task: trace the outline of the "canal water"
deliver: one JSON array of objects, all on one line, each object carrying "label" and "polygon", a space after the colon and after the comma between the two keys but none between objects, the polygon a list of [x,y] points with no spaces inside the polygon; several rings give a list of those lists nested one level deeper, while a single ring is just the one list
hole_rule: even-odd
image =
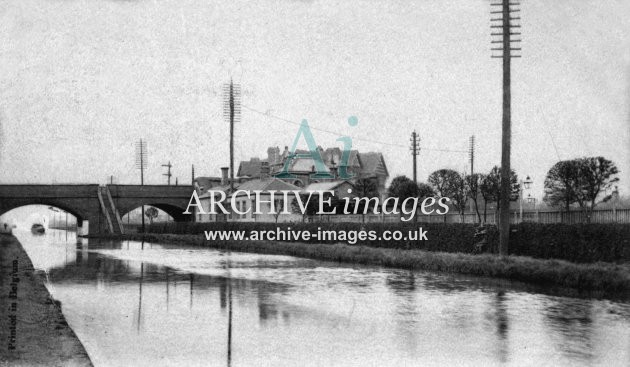
[{"label": "canal water", "polygon": [[43,236],[27,232],[15,233],[38,269],[46,273],[48,289],[62,305],[64,314],[96,366],[404,366],[489,365],[578,366],[583,365],[630,366],[630,303],[568,296],[516,283],[464,276],[363,266],[351,266],[285,256],[251,254],[129,241],[79,240],[72,232],[51,230]]}]

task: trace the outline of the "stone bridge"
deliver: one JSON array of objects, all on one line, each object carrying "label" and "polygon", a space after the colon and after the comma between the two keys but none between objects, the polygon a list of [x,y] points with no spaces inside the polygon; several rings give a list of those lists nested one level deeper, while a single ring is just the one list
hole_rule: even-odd
[{"label": "stone bridge", "polygon": [[[96,184],[68,184],[62,185],[18,184],[16,185],[0,185],[0,215],[19,207],[29,205],[43,205],[57,207],[75,216],[79,227],[83,228],[80,234],[120,233],[124,231],[120,218],[132,210],[143,205],[150,205],[163,210],[177,221],[190,221],[194,219],[193,215],[183,215],[193,191],[192,186],[142,185],[110,185],[100,186]],[[88,230],[84,229],[87,220]]]}]

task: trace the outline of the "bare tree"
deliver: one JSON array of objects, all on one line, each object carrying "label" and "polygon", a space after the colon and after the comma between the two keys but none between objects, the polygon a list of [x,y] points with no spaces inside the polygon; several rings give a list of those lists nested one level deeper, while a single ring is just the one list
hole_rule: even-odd
[{"label": "bare tree", "polygon": [[283,210],[284,204],[284,199],[280,198],[281,199],[275,199],[274,203],[274,207],[275,211],[273,215],[274,215],[275,223],[279,222],[278,221],[278,219]]},{"label": "bare tree", "polygon": [[[356,197],[361,198],[366,198],[370,199],[379,197],[378,186],[374,179],[367,178],[359,178],[355,184],[355,193]],[[360,204],[358,208],[355,208],[361,213],[362,217],[362,222],[365,223],[365,213],[372,208],[370,208],[372,201],[367,201],[368,204]]]}]

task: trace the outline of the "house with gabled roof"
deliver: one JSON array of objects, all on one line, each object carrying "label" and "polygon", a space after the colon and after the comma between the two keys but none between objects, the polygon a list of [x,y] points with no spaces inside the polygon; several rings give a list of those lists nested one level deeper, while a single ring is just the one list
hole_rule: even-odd
[{"label": "house with gabled roof", "polygon": [[[267,159],[252,158],[248,161],[240,162],[238,173],[239,180],[255,179],[269,177],[277,177],[293,185],[303,188],[313,183],[339,180],[338,173],[342,170],[353,176],[350,181],[354,183],[359,179],[367,179],[374,180],[377,185],[380,194],[384,195],[386,191],[385,184],[389,176],[388,170],[382,153],[378,152],[361,153],[352,149],[346,163],[343,159],[343,151],[337,147],[324,149],[318,146],[319,153],[322,158],[326,171],[333,178],[318,178],[313,176],[316,170],[315,162],[312,157],[302,158],[292,158],[289,164],[288,170],[292,177],[279,177],[289,156],[288,146],[281,154],[279,147],[271,147],[267,149]],[[294,154],[309,154],[307,150],[296,150]]]}]

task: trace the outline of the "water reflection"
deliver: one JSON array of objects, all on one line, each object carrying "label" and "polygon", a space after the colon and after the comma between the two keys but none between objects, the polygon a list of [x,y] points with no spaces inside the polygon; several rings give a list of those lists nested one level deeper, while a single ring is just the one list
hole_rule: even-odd
[{"label": "water reflection", "polygon": [[160,245],[133,241],[118,242],[78,239],[71,233],[60,235],[58,231],[39,237],[26,233],[17,234],[37,267],[47,272],[51,293],[62,302],[64,313],[96,365],[212,365],[245,366],[265,364],[277,366],[312,365],[482,365],[628,365],[630,361],[630,304],[622,302],[565,297],[555,294],[541,294],[522,284],[460,276],[336,264],[282,256],[273,256]]},{"label": "water reflection", "polygon": [[493,305],[495,312],[497,343],[497,353],[499,360],[503,363],[508,362],[508,335],[509,325],[506,296],[505,291],[501,290],[495,294]]},{"label": "water reflection", "polygon": [[593,332],[592,305],[579,302],[569,299],[558,299],[552,301],[545,308],[545,314],[549,327],[553,330],[556,344],[558,348],[563,353],[570,357],[575,356],[583,360],[591,361],[593,357]]}]

